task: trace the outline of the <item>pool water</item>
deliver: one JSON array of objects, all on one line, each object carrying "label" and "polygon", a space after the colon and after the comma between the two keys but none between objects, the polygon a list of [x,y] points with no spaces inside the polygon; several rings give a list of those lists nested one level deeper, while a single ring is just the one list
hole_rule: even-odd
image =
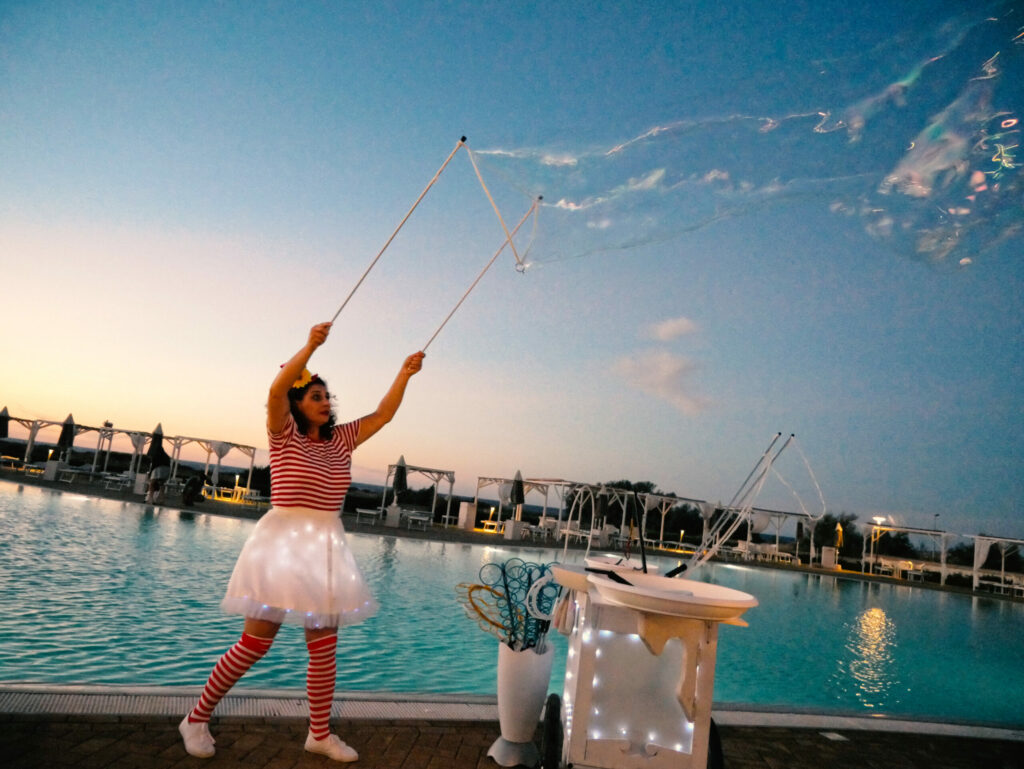
[{"label": "pool water", "polygon": [[[255,522],[91,498],[0,481],[0,573],[5,609],[0,618],[0,682],[201,686],[217,658],[239,637],[241,618],[222,614],[218,606],[236,556]],[[792,572],[721,564],[704,566],[698,578],[754,594],[761,604],[744,615],[750,628],[722,627],[719,636],[715,702],[1024,726],[1024,605],[986,598]],[[445,543],[350,533],[350,544],[382,608],[366,623],[342,629],[338,652],[338,690],[494,694],[497,642],[466,617],[456,595],[456,584],[476,581],[481,565],[514,557],[550,563],[561,551]],[[306,653],[300,628],[284,626],[269,654],[238,685],[253,688],[304,688]],[[551,691],[561,691],[567,640],[553,633],[556,655]]]}]

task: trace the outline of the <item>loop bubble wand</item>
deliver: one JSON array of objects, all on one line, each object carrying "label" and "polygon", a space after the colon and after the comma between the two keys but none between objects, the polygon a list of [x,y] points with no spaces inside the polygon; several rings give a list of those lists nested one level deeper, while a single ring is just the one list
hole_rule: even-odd
[{"label": "loop bubble wand", "polygon": [[465,146],[466,137],[462,136],[447,158],[421,193],[400,223],[371,262],[332,318],[331,323],[335,321],[354,294],[414,211],[459,149]]},{"label": "loop bubble wand", "polygon": [[511,245],[512,239],[531,214],[535,214],[542,197],[538,197],[506,238],[487,264],[465,292],[427,342],[421,349],[425,352],[430,345],[483,277],[490,268],[507,245]]},{"label": "loop bubble wand", "polygon": [[472,150],[467,145],[467,154],[469,158],[479,182],[493,209],[497,217],[506,236],[506,240],[512,251],[516,261],[518,270],[521,271],[525,270],[525,265],[518,253],[512,240],[512,236],[507,227],[498,207],[493,198],[481,174]]}]

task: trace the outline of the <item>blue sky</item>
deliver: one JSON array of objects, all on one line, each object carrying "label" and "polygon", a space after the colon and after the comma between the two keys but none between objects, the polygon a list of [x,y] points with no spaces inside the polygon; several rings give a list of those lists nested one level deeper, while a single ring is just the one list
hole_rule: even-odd
[{"label": "blue sky", "polygon": [[[728,500],[775,432],[795,433],[830,511],[892,516],[910,526],[928,526],[1022,537],[1021,176],[1014,159],[1021,102],[1021,8],[1004,2],[968,12],[960,2],[862,4],[685,3],[101,3],[6,2],[0,8],[0,254],[5,290],[0,403],[18,416],[98,423],[263,445],[265,388],[314,323],[330,317],[463,134],[509,227],[540,192],[546,203],[518,243],[532,266],[521,275],[505,252],[431,347],[398,419],[356,455],[356,477],[374,482],[401,453],[413,464],[456,470],[458,490],[472,493],[478,476],[562,477],[580,481],[646,480],[684,496]],[[421,347],[501,243],[504,235],[463,151],[459,152],[349,304],[311,367],[329,380],[343,418],[372,411],[405,355]],[[779,470],[813,512],[821,502],[798,452],[786,450]],[[798,502],[781,482],[764,491],[763,504],[797,510]]]}]

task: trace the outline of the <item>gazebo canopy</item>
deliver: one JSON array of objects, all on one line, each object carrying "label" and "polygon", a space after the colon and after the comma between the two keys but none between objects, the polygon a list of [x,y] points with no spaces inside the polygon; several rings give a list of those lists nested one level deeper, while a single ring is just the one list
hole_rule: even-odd
[{"label": "gazebo canopy", "polygon": [[445,479],[449,485],[447,506],[444,518],[446,522],[451,516],[451,506],[455,474],[453,470],[441,469],[414,465],[406,463],[402,465],[395,463],[388,466],[386,474],[384,488],[382,494],[381,507],[382,511],[386,504],[387,491],[391,487],[392,479],[399,468],[403,466],[407,475],[413,473],[421,475],[427,478],[431,481],[434,491],[431,513],[436,506],[438,491],[438,484]]},{"label": "gazebo canopy", "polygon": [[[527,497],[531,493],[535,492],[544,496],[541,521],[545,521],[547,517],[549,493],[554,490],[559,490],[558,519],[561,519],[561,514],[564,509],[564,490],[587,485],[582,483],[562,479],[546,478],[524,478],[523,483],[524,493]],[[498,486],[498,499],[499,503],[498,520],[502,520],[502,513],[504,505],[509,497],[514,478],[479,476],[477,484],[477,490],[474,504],[478,505],[481,490],[493,485]],[[508,487],[509,493],[503,491]]]},{"label": "gazebo canopy", "polygon": [[[1002,560],[1000,583],[1005,583],[1005,557],[1015,548],[1021,548],[1024,544],[1024,540],[1001,537],[995,537],[984,535],[973,536],[974,542],[973,589],[977,590],[982,576],[981,571],[984,564],[988,557],[992,545],[997,544],[1000,548]],[[945,548],[943,548],[943,566],[944,564]]]},{"label": "gazebo canopy", "polygon": [[[99,435],[92,469],[96,470],[99,455],[105,442],[107,446],[108,458],[113,435],[118,434],[126,436],[132,444],[133,454],[129,472],[133,477],[137,471],[148,444],[152,441],[153,432],[116,428],[109,421],[98,427],[86,425],[74,424],[74,433],[76,437],[84,432],[96,431]],[[163,439],[173,446],[171,457],[171,479],[175,479],[180,459],[181,447],[190,443],[196,443],[207,451],[207,472],[209,468],[211,454],[216,453],[218,457],[215,479],[219,469],[221,460],[231,449],[237,449],[251,459],[246,489],[251,482],[256,447],[237,443],[181,436],[171,436],[163,435]],[[68,420],[27,419],[11,416],[10,420],[23,426],[29,433],[26,445],[25,464],[29,463],[39,430],[50,427],[63,427]]]}]

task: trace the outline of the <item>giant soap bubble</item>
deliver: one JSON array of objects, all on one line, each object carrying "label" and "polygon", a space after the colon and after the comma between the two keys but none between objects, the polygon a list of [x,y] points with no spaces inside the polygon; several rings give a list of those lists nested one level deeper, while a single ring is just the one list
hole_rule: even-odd
[{"label": "giant soap bubble", "polygon": [[[1024,209],[1020,143],[1024,90],[1024,17],[1009,3],[995,11],[979,11],[974,18],[945,19],[929,30],[907,32],[895,42],[890,69],[917,55],[896,80],[859,95],[850,103],[826,104],[775,115],[733,115],[666,122],[629,139],[599,147],[490,148],[476,153],[490,177],[499,178],[531,198],[543,195],[539,227],[528,258],[535,264],[648,245],[800,197],[861,223],[871,235],[905,255],[937,265],[965,265],[1003,242],[1022,236]],[[838,91],[850,92],[846,76],[876,60],[821,62],[821,71],[834,74]]]}]

